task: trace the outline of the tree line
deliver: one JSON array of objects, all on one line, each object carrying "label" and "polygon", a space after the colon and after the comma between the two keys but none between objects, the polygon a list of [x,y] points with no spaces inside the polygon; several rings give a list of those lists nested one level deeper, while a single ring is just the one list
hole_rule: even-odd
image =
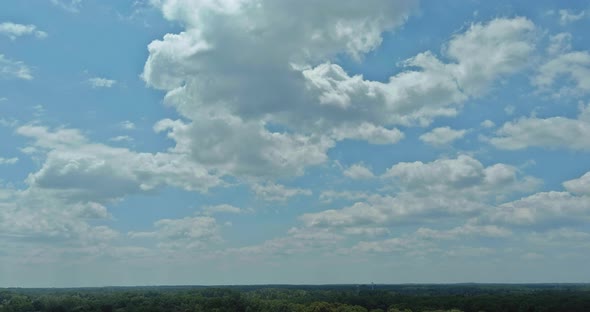
[{"label": "tree line", "polygon": [[590,287],[586,285],[390,285],[368,286],[343,285],[327,286],[276,286],[199,287],[146,287],[70,289],[0,289],[0,312],[48,311],[55,312],[84,312],[88,311],[109,312],[154,312],[158,311],[189,312],[211,311],[216,312],[250,312],[259,311],[280,312],[284,311],[303,312],[407,312],[430,311],[476,312],[481,311],[523,312],[562,311],[590,311]]}]

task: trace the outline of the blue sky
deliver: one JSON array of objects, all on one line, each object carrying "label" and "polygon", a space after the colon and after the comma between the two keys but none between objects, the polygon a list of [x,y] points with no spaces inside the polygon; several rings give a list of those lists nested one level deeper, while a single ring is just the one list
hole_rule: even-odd
[{"label": "blue sky", "polygon": [[193,0],[109,1],[87,0],[17,0],[0,2],[0,277],[0,286],[38,287],[187,284],[478,282],[587,282],[590,240],[590,45],[584,30],[590,28],[590,6],[585,2],[532,1],[357,1]]}]

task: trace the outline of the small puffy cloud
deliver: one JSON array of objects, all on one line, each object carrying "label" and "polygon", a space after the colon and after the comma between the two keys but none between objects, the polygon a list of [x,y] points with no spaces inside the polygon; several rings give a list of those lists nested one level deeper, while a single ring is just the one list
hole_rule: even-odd
[{"label": "small puffy cloud", "polygon": [[30,68],[25,64],[23,62],[19,61],[12,60],[6,57],[2,54],[0,54],[0,78],[14,79],[13,78],[25,80],[32,80],[33,78],[32,72]]},{"label": "small puffy cloud", "polygon": [[132,122],[128,120],[126,120],[122,122],[121,121],[120,126],[121,128],[127,130],[134,130],[136,127],[135,123]]},{"label": "small puffy cloud", "polygon": [[133,138],[125,135],[126,136],[118,136],[110,138],[109,141],[114,142],[132,142],[133,140]]},{"label": "small puffy cloud", "polygon": [[256,184],[252,185],[252,189],[258,198],[268,201],[285,201],[290,198],[294,196],[308,196],[312,195],[311,190],[304,189],[298,188],[289,188],[282,185],[269,182],[264,184]]},{"label": "small puffy cloud", "polygon": [[78,203],[74,205],[75,212],[78,217],[85,219],[105,219],[110,218],[110,214],[105,206],[101,204],[93,202],[89,202],[85,203]]},{"label": "small puffy cloud", "polygon": [[420,140],[428,144],[436,146],[446,145],[451,143],[465,136],[468,130],[455,130],[448,127],[440,127],[431,130],[430,132],[423,134],[419,137]]},{"label": "small puffy cloud", "polygon": [[[439,188],[445,189],[452,188],[463,188],[478,185],[486,181],[486,176],[491,167],[487,168],[476,159],[467,155],[461,155],[454,159],[439,159],[429,163],[418,162],[401,162],[389,168],[382,177],[394,179],[404,188],[409,190],[426,189],[431,192]],[[506,174],[507,181],[515,179],[515,172],[509,170]]]},{"label": "small puffy cloud", "polygon": [[484,120],[480,125],[485,128],[491,128],[495,127],[495,123],[493,121],[489,120]]},{"label": "small puffy cloud", "polygon": [[564,186],[567,191],[574,194],[581,195],[590,195],[590,172],[588,172],[579,178],[567,181],[563,183]]},{"label": "small puffy cloud", "polygon": [[33,35],[38,38],[42,39],[47,37],[47,33],[36,29],[38,28],[34,25],[30,25],[18,24],[10,22],[4,22],[0,24],[0,34],[7,36],[11,39],[14,40],[19,37],[27,35]]},{"label": "small puffy cloud", "polygon": [[0,157],[0,165],[11,165],[16,164],[19,160],[20,159],[16,157],[10,158],[6,158]]},{"label": "small puffy cloud", "polygon": [[511,122],[506,123],[496,131],[495,136],[489,139],[489,142],[498,148],[502,149],[513,150],[522,149],[530,147],[557,148],[566,148],[576,150],[590,150],[590,122],[590,105],[583,107],[577,119],[573,119],[562,117],[539,118],[535,117],[524,117]]},{"label": "small puffy cloud", "polygon": [[504,112],[508,115],[509,115],[509,116],[514,114],[516,108],[513,105],[509,105],[504,108]]},{"label": "small puffy cloud", "polygon": [[569,10],[562,9],[558,11],[559,15],[559,21],[561,25],[566,25],[577,21],[580,20],[586,16],[586,11],[581,11],[577,13],[573,12]]},{"label": "small puffy cloud", "polygon": [[343,175],[353,179],[369,179],[374,177],[374,175],[371,170],[362,164],[355,164],[343,170]]},{"label": "small puffy cloud", "polygon": [[233,206],[234,205],[224,204],[220,204],[222,205],[206,206],[202,208],[202,209],[205,214],[210,215],[223,213],[230,214],[239,214],[243,212],[241,208]]},{"label": "small puffy cloud", "polygon": [[116,80],[113,80],[105,78],[97,77],[93,77],[95,78],[90,78],[88,81],[93,88],[109,88],[113,87],[116,83]]},{"label": "small puffy cloud", "polygon": [[404,134],[397,129],[389,129],[368,123],[363,123],[359,125],[344,126],[333,130],[333,137],[338,140],[349,139],[353,139],[366,141],[372,144],[395,144],[404,138]]}]

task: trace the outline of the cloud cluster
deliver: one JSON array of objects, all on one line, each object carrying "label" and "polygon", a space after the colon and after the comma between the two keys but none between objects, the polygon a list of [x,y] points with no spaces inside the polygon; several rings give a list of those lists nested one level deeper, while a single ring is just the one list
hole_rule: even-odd
[{"label": "cloud cluster", "polygon": [[307,167],[324,163],[327,159],[327,152],[341,140],[350,139],[367,141],[373,144],[394,144],[405,137],[396,125],[428,125],[435,117],[456,115],[466,99],[480,96],[501,76],[513,73],[524,65],[534,48],[535,24],[524,18],[496,19],[486,23],[473,24],[464,32],[452,37],[442,50],[447,63],[428,51],[404,61],[402,70],[385,82],[366,80],[360,75],[351,76],[339,65],[331,61],[336,55],[344,53],[355,59],[379,46],[384,32],[392,31],[406,20],[416,7],[415,1],[375,1],[368,5],[353,1],[325,1],[320,5],[296,5],[283,1],[178,1],[160,0],[154,2],[168,20],[181,22],[185,30],[177,34],[169,34],[149,45],[149,56],[142,75],[148,85],[167,92],[165,102],[180,113],[184,120],[163,120],[155,127],[175,141],[174,151],[188,154],[194,161],[225,174],[239,176],[264,176],[268,177],[302,175]]},{"label": "cloud cluster", "polygon": [[380,227],[408,223],[423,222],[443,217],[463,217],[475,215],[493,206],[495,200],[514,193],[532,191],[538,186],[539,180],[526,176],[522,177],[516,168],[505,164],[497,164],[486,167],[476,159],[466,155],[461,155],[453,159],[441,159],[428,163],[417,162],[409,163],[398,163],[387,170],[382,177],[398,190],[395,195],[368,195],[365,199],[343,208],[326,210],[321,212],[303,214],[300,218],[306,227]]},{"label": "cloud cluster", "polygon": [[[130,194],[148,194],[156,191],[160,186],[174,186],[190,191],[204,191],[221,183],[219,178],[210,174],[204,169],[189,161],[182,155],[159,153],[154,154],[134,152],[124,148],[117,148],[90,142],[79,130],[62,128],[54,129],[36,125],[24,125],[16,128],[16,133],[29,139],[31,143],[22,150],[43,162],[39,170],[30,174],[26,179],[27,189],[21,190],[8,188],[0,189],[0,235],[32,241],[54,240],[82,247],[111,240],[119,236],[118,232],[106,226],[91,224],[90,220],[107,220],[111,217],[106,207]],[[176,223],[162,222],[155,225],[162,231],[179,225],[194,224],[186,221]]]}]

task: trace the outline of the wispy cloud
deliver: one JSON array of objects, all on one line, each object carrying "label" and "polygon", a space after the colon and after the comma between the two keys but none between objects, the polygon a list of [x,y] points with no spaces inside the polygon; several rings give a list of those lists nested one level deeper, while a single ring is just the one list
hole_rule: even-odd
[{"label": "wispy cloud", "polygon": [[78,13],[81,7],[82,1],[83,0],[51,0],[52,4],[72,13]]},{"label": "wispy cloud", "polygon": [[127,120],[120,123],[120,127],[126,130],[134,130],[136,127],[136,125],[132,122],[128,120]]},{"label": "wispy cloud", "polygon": [[0,34],[7,36],[11,39],[14,40],[19,37],[29,35],[33,35],[40,39],[46,38],[48,34],[45,32],[37,29],[35,25],[28,24],[28,25],[12,23],[13,22],[4,22],[0,24]]},{"label": "wispy cloud", "polygon": [[578,13],[577,13],[567,10],[561,9],[563,10],[559,10],[560,24],[562,25],[566,25],[577,21],[585,17],[586,15],[586,11],[582,11]]},{"label": "wispy cloud", "polygon": [[126,136],[117,136],[109,139],[109,141],[114,142],[132,142],[133,140],[133,138],[125,135]]},{"label": "wispy cloud", "polygon": [[16,157],[10,158],[6,158],[0,157],[0,165],[11,165],[15,164],[20,160]]},{"label": "wispy cloud", "polygon": [[14,79],[12,78],[27,80],[32,80],[33,76],[31,70],[27,65],[20,61],[16,61],[8,58],[1,54],[0,55],[0,78],[5,78]]},{"label": "wispy cloud", "polygon": [[105,78],[97,77],[93,77],[95,78],[90,78],[88,81],[93,88],[109,88],[113,87],[116,83],[116,80],[113,80]]}]

